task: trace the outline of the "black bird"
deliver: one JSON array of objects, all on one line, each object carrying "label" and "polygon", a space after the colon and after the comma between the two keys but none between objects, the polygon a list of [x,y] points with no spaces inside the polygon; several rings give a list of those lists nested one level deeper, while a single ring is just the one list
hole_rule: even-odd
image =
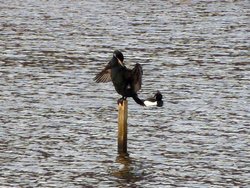
[{"label": "black bird", "polygon": [[[139,99],[137,93],[141,88],[143,71],[141,65],[137,63],[134,67],[133,69],[128,69],[125,65],[123,61],[124,61],[124,57],[122,53],[118,50],[115,50],[112,58],[110,61],[102,71],[96,75],[94,79],[97,83],[102,82],[107,82],[112,81],[116,91],[122,96],[122,98],[118,100],[118,103],[127,98],[128,97],[132,97],[135,101],[137,103],[143,106],[147,106],[147,103],[144,103],[147,101]],[[156,94],[153,100],[157,101],[157,100],[161,101],[156,104],[160,104],[164,102],[162,102],[162,96],[160,93]]]}]

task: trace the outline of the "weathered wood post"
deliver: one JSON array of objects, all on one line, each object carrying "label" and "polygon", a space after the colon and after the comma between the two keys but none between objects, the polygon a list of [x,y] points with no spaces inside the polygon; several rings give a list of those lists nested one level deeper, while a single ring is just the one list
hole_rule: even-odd
[{"label": "weathered wood post", "polygon": [[121,154],[127,154],[127,126],[128,108],[128,104],[127,100],[123,100],[122,103],[119,103],[118,108],[118,153]]}]

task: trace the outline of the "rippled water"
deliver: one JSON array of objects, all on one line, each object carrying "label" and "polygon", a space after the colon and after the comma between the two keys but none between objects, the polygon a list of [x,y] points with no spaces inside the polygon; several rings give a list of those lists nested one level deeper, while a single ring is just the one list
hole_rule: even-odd
[{"label": "rippled water", "polygon": [[[215,1],[190,0],[168,1],[99,1],[61,0],[49,1],[22,0],[18,1],[6,1],[0,5],[0,169],[0,187],[179,187],[247,187],[250,183],[250,151],[249,147],[250,97],[249,23],[250,5],[247,0]],[[129,99],[128,140],[129,157],[117,156],[117,107],[116,100],[120,97],[115,92],[111,83],[105,84],[94,83],[92,79],[97,72],[102,69],[110,59],[114,49],[121,49],[125,56],[125,63],[131,67],[137,62],[142,64],[144,70],[143,87],[139,96],[145,98],[152,95],[158,89],[164,94],[164,108],[142,108]]]}]

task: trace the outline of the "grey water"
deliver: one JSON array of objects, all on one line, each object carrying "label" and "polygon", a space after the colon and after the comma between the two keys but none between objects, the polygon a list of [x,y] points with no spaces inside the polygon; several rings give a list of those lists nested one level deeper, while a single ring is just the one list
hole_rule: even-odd
[{"label": "grey water", "polygon": [[[0,187],[198,187],[248,187],[250,183],[250,133],[249,129],[250,119],[250,60],[249,48],[250,40],[249,27],[250,5],[248,0],[209,1],[201,0],[139,1],[95,0],[91,1],[71,0],[21,0],[17,1],[1,1],[0,6]],[[115,91],[111,83],[98,84],[93,81],[93,77],[108,63],[115,49],[120,49],[125,57],[125,64],[131,68],[137,63],[141,64],[144,72],[142,90],[138,93],[142,99],[153,95],[158,89],[162,92],[165,105],[161,108],[146,108],[138,105],[129,98],[128,131],[128,148],[129,156],[124,157],[117,155],[117,100],[120,96]]]}]

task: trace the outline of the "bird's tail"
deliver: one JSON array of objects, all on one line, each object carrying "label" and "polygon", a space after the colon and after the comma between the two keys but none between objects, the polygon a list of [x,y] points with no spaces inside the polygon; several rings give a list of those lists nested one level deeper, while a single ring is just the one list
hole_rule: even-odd
[{"label": "bird's tail", "polygon": [[137,94],[132,97],[136,103],[142,106],[145,106],[144,101],[145,100],[141,100],[138,96]]}]

